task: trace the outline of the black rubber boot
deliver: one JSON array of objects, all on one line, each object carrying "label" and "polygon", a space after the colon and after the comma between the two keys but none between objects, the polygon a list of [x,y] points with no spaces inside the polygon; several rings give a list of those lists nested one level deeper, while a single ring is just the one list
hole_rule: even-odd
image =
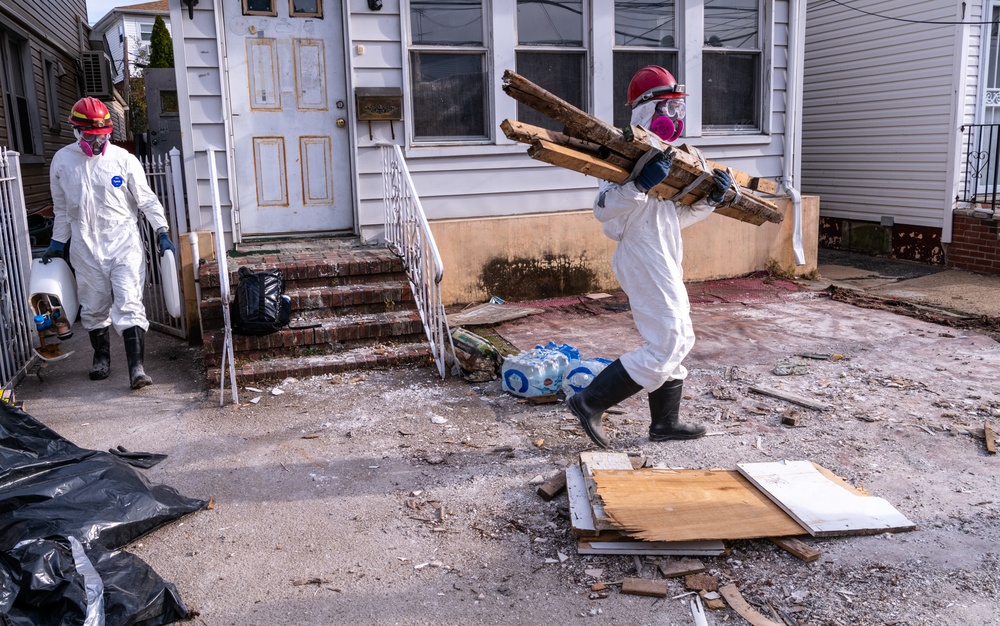
[{"label": "black rubber boot", "polygon": [[103,380],[108,378],[110,370],[110,336],[109,338],[110,327],[106,327],[89,331],[90,342],[94,350],[92,365],[89,375],[91,380]]},{"label": "black rubber boot", "polygon": [[144,349],[144,341],[145,331],[140,327],[134,326],[127,329],[123,332],[125,347],[129,370],[130,385],[133,390],[152,384],[151,378],[145,374],[143,367]]},{"label": "black rubber boot", "polygon": [[702,437],[706,434],[706,429],[700,425],[680,424],[679,419],[679,412],[682,395],[683,380],[669,380],[658,389],[648,395],[651,418],[649,437],[651,441],[656,442],[671,440],[695,439]]},{"label": "black rubber boot", "polygon": [[640,391],[642,387],[632,380],[619,360],[615,361],[598,374],[584,390],[571,396],[567,402],[569,409],[580,421],[588,436],[600,447],[607,448],[610,443],[605,434],[601,422],[602,415],[608,409]]}]

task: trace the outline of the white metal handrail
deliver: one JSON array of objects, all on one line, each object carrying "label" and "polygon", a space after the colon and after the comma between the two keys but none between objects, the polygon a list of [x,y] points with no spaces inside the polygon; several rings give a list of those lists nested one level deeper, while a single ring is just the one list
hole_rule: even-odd
[{"label": "white metal handrail", "polygon": [[382,172],[385,208],[385,237],[387,246],[402,259],[436,364],[441,377],[446,378],[446,358],[449,353],[454,357],[454,347],[440,292],[440,285],[443,275],[443,264],[420,201],[407,168],[400,146],[392,144],[380,144],[382,155]]},{"label": "white metal handrail", "polygon": [[0,353],[0,387],[10,389],[20,381],[35,360],[34,347],[37,341],[33,318],[29,305],[29,276],[32,253],[18,154],[0,146],[0,344],[4,345]]}]

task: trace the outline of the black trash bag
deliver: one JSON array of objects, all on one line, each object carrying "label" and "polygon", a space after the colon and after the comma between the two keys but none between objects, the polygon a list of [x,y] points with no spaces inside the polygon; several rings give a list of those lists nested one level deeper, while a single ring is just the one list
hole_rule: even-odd
[{"label": "black trash bag", "polygon": [[291,304],[290,298],[284,296],[285,288],[282,272],[276,269],[254,271],[247,267],[239,267],[239,279],[234,298],[230,305],[231,326],[234,333],[245,335],[264,335],[276,332],[289,323]]},{"label": "black trash bag", "polygon": [[117,550],[156,528],[205,507],[208,502],[184,497],[168,486],[152,485],[123,459],[112,454],[79,448],[19,409],[0,403],[0,623],[16,626],[66,626],[83,624],[89,615],[102,615],[106,626],[158,626],[186,618],[189,612],[173,585],[162,580],[143,560]]}]

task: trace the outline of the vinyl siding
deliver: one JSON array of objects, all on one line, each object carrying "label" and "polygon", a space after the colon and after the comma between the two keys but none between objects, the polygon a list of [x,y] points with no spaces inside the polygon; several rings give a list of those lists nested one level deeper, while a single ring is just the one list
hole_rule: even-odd
[{"label": "vinyl siding", "polygon": [[[956,42],[961,26],[918,24],[879,18],[820,0],[809,0],[808,7],[804,83],[802,192],[821,196],[821,216],[873,221],[892,215],[897,223],[940,227],[951,208],[952,191],[947,183],[953,171],[954,107],[967,106],[968,94],[954,95]],[[918,3],[859,0],[850,5],[864,11],[911,20],[945,22],[958,20],[954,4],[937,0]]]}]

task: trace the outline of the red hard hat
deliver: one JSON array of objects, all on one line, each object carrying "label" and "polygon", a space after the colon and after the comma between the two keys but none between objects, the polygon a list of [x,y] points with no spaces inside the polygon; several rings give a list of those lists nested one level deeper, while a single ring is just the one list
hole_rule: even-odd
[{"label": "red hard hat", "polygon": [[113,128],[110,114],[104,103],[94,97],[84,97],[76,102],[72,108],[68,120],[75,127],[84,132],[95,134],[112,134]]},{"label": "red hard hat", "polygon": [[639,104],[650,100],[685,97],[689,95],[683,92],[684,86],[678,84],[670,72],[659,66],[649,65],[639,70],[630,81],[627,92],[627,104],[633,108]]}]

